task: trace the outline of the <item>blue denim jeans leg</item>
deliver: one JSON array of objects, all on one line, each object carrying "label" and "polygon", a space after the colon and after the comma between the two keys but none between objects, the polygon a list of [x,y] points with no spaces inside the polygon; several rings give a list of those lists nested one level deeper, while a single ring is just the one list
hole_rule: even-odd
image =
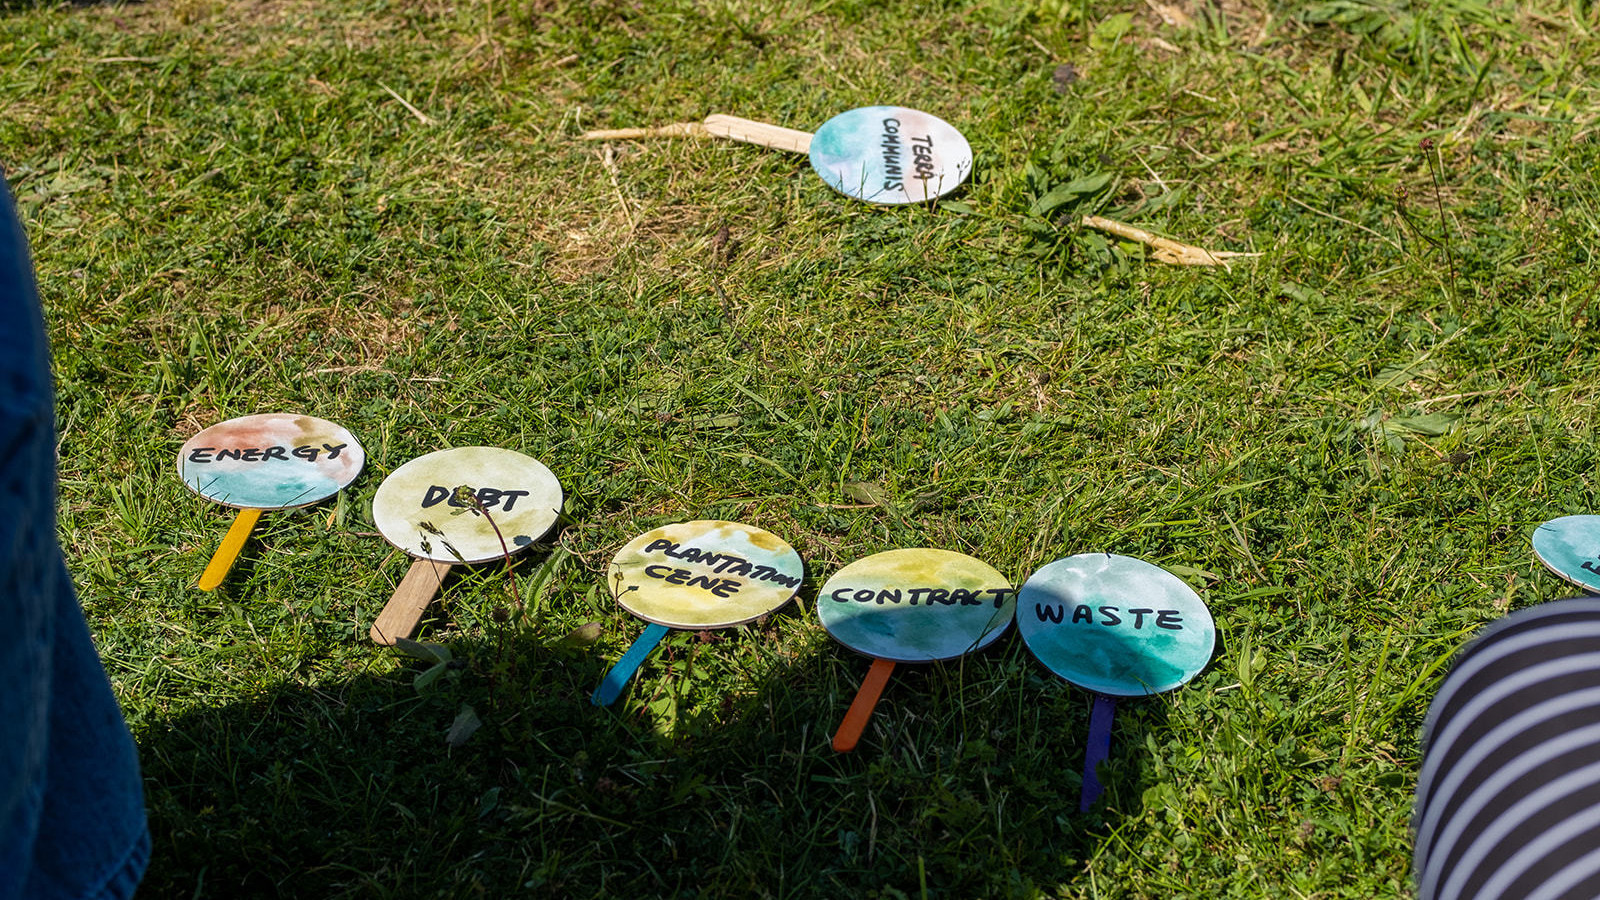
[{"label": "blue denim jeans leg", "polygon": [[0,649],[0,899],[67,900],[132,897],[151,851],[136,750],[89,633],[56,538],[56,469],[53,394],[41,308],[24,237],[7,187],[0,179],[0,618],[9,632]]}]

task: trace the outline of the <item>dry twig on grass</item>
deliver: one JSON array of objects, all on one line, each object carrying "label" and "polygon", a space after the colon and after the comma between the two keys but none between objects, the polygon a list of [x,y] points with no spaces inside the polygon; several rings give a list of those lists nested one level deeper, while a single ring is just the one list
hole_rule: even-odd
[{"label": "dry twig on grass", "polygon": [[1210,251],[1160,236],[1140,228],[1097,216],[1084,216],[1081,220],[1082,226],[1142,244],[1152,249],[1157,260],[1168,264],[1186,266],[1227,266],[1230,259],[1259,257],[1262,253],[1252,252]]}]

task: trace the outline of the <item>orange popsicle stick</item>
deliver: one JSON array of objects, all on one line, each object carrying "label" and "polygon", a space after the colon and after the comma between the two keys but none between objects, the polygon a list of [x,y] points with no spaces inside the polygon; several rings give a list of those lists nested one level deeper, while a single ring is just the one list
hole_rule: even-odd
[{"label": "orange popsicle stick", "polygon": [[200,589],[209,591],[218,587],[232,567],[263,511],[258,508],[247,508],[239,510],[227,533],[205,569],[198,583]]},{"label": "orange popsicle stick", "polygon": [[850,752],[855,748],[895,666],[894,661],[876,657],[832,741],[832,748],[837,752]]}]

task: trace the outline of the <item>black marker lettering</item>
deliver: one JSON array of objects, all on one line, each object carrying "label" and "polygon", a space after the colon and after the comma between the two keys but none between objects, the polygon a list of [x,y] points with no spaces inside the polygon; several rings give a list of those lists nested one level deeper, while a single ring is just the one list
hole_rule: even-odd
[{"label": "black marker lettering", "polygon": [[1128,612],[1135,617],[1134,626],[1136,630],[1141,628],[1144,616],[1149,614],[1153,614],[1156,610],[1148,608],[1141,608],[1137,609],[1129,609]]},{"label": "black marker lettering", "polygon": [[1155,625],[1159,628],[1174,630],[1182,630],[1181,617],[1178,610],[1160,610],[1157,614]]},{"label": "black marker lettering", "polygon": [[188,462],[199,463],[208,463],[212,461],[211,454],[217,448],[209,447],[204,447],[200,448],[196,448],[189,453]]},{"label": "black marker lettering", "polygon": [[722,580],[710,575],[697,575],[689,578],[684,584],[689,587],[700,587],[710,590]]},{"label": "black marker lettering", "polygon": [[1099,611],[1104,618],[1102,625],[1113,626],[1119,624],[1123,620],[1117,615],[1118,607],[1100,607]]},{"label": "black marker lettering", "polygon": [[1040,622],[1048,621],[1054,624],[1061,624],[1065,615],[1065,610],[1063,606],[1059,605],[1052,605],[1048,606],[1041,604],[1036,604],[1036,614]]}]

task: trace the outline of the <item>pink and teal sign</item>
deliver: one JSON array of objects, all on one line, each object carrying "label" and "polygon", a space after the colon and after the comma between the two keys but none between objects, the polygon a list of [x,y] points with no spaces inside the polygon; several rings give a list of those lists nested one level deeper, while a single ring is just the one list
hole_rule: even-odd
[{"label": "pink and teal sign", "polygon": [[176,461],[183,484],[207,499],[240,510],[197,584],[203,591],[220,587],[263,511],[307,506],[337,493],[358,476],[366,460],[362,447],[347,430],[323,419],[295,414],[259,414],[231,419],[206,428],[183,444]]},{"label": "pink and teal sign", "polygon": [[349,431],[331,422],[310,416],[287,414],[263,414],[231,419],[204,429],[185,443],[178,454],[179,474],[185,485],[207,499],[233,508],[282,509],[310,505],[336,493],[355,479],[364,466],[365,451]]},{"label": "pink and teal sign", "polygon": [[809,156],[813,169],[831,187],[847,195],[870,202],[884,204],[923,203],[955,191],[971,174],[973,163],[971,147],[958,130],[937,116],[904,107],[877,106],[849,110],[828,120],[810,137]]}]

